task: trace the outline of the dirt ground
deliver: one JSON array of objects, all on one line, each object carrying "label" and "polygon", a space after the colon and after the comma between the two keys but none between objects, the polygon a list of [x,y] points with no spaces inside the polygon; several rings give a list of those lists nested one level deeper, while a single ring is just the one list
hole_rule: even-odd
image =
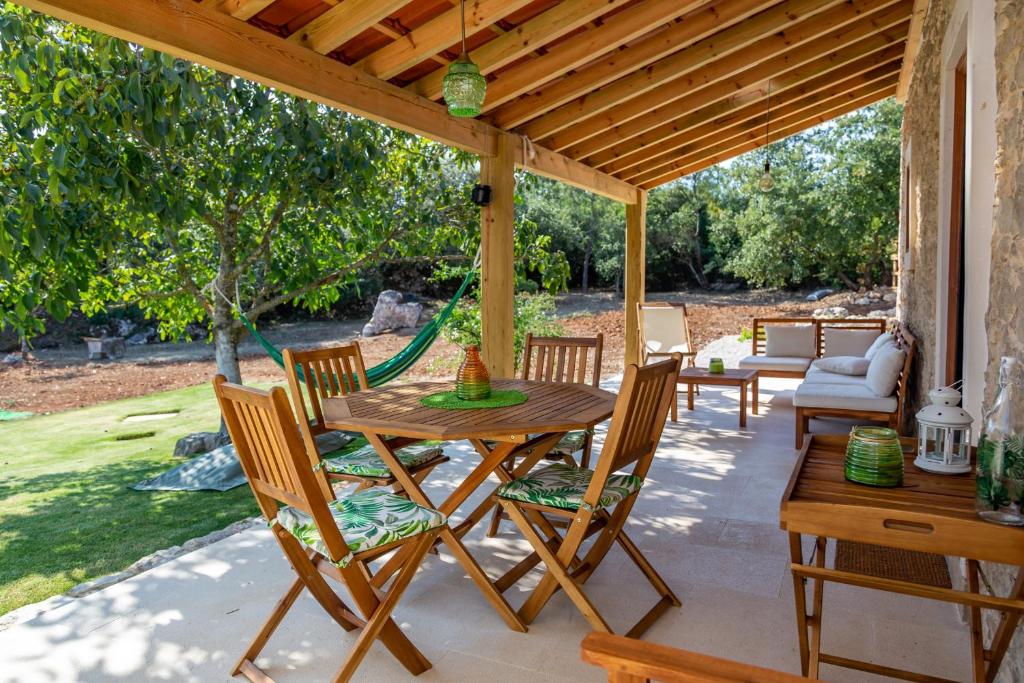
[{"label": "dirt ground", "polygon": [[[39,351],[32,362],[13,367],[0,366],[0,409],[44,413],[57,412],[117,399],[134,397],[209,382],[216,370],[211,347],[203,342],[165,343],[129,347],[127,355],[119,361],[86,361],[84,345]],[[739,291],[735,292],[694,292],[648,293],[648,300],[686,301],[695,343],[698,348],[724,335],[739,333],[756,316],[804,316],[829,302],[804,302],[803,295],[777,292]],[[623,370],[624,335],[622,301],[612,293],[600,292],[587,294],[571,293],[558,297],[557,312],[567,334],[586,337],[602,332],[605,340],[603,376],[609,376]],[[356,339],[364,321],[331,321],[282,325],[263,331],[276,346],[314,347]],[[440,338],[402,379],[452,378],[459,358],[458,348]],[[282,371],[248,338],[240,347],[242,374],[246,381],[283,381]],[[368,367],[390,358],[408,343],[412,334],[389,334],[359,340]]]}]

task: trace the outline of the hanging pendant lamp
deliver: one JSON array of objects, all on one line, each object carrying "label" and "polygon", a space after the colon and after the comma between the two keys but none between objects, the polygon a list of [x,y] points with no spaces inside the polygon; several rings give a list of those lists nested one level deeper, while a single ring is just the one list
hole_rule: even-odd
[{"label": "hanging pendant lamp", "polygon": [[766,132],[765,143],[766,157],[764,167],[764,173],[757,184],[760,191],[766,193],[772,191],[775,185],[775,182],[771,174],[770,159],[770,155],[768,149],[770,130],[770,106],[771,84],[769,79],[768,83],[766,117]]},{"label": "hanging pendant lamp", "polygon": [[480,72],[479,68],[470,58],[466,49],[465,0],[460,1],[462,50],[460,56],[450,64],[448,71],[443,80],[443,93],[450,115],[458,117],[474,117],[479,116],[486,92],[486,79]]}]

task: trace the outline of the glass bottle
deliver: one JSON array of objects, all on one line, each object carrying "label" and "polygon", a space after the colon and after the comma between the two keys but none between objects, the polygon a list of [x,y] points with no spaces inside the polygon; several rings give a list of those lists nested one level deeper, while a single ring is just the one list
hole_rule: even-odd
[{"label": "glass bottle", "polygon": [[1024,524],[1024,428],[1021,411],[1015,411],[1015,393],[1020,383],[1017,358],[1002,357],[999,375],[999,388],[995,402],[985,417],[978,449],[976,491],[976,509],[979,515],[986,520],[1002,524],[1019,526]]}]

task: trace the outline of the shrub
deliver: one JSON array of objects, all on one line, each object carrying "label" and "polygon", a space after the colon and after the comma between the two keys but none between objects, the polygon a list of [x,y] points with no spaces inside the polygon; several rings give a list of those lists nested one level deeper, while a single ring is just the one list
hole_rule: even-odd
[{"label": "shrub", "polygon": [[[546,293],[533,294],[517,293],[514,303],[514,343],[515,365],[518,370],[522,356],[527,332],[540,336],[558,336],[563,334],[564,330],[554,317],[555,309],[554,297]],[[481,345],[480,331],[481,327],[479,302],[463,300],[457,307],[445,327],[443,333],[448,340],[462,347],[472,344]]]}]

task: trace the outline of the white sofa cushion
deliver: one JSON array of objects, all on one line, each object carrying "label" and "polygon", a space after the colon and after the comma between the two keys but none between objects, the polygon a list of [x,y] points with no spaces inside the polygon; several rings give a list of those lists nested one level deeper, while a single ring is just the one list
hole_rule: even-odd
[{"label": "white sofa cushion", "polygon": [[813,365],[808,370],[803,381],[812,383],[829,384],[860,385],[865,385],[865,376],[860,376],[846,375],[827,371]]},{"label": "white sofa cushion", "polygon": [[880,335],[876,330],[866,329],[842,329],[823,327],[824,348],[823,357],[840,357],[847,356],[864,357],[868,350]]},{"label": "white sofa cushion", "polygon": [[739,367],[742,369],[747,369],[771,371],[783,371],[799,373],[806,372],[811,362],[811,358],[795,357],[777,357],[759,356],[748,356],[739,361]]},{"label": "white sofa cushion", "polygon": [[869,360],[873,359],[874,355],[878,352],[879,349],[888,344],[891,344],[895,346],[895,337],[890,333],[887,332],[879,335],[863,355]]},{"label": "white sofa cushion", "polygon": [[840,356],[826,357],[816,360],[812,363],[812,367],[831,374],[835,374],[861,377],[865,376],[870,364],[869,360],[863,357],[850,355],[852,356]]},{"label": "white sofa cushion", "polygon": [[876,395],[882,397],[890,396],[896,387],[905,358],[905,352],[893,346],[884,345],[871,360],[865,379],[867,387]]},{"label": "white sofa cushion", "polygon": [[796,391],[793,400],[793,405],[797,407],[813,408],[864,410],[891,413],[897,410],[897,400],[894,396],[880,397],[867,387],[864,379],[858,379],[857,383],[837,384],[818,382],[802,382]]},{"label": "white sofa cushion", "polygon": [[817,356],[815,328],[813,325],[765,325],[765,331],[766,339],[765,356],[772,357],[804,358],[811,359]]}]

